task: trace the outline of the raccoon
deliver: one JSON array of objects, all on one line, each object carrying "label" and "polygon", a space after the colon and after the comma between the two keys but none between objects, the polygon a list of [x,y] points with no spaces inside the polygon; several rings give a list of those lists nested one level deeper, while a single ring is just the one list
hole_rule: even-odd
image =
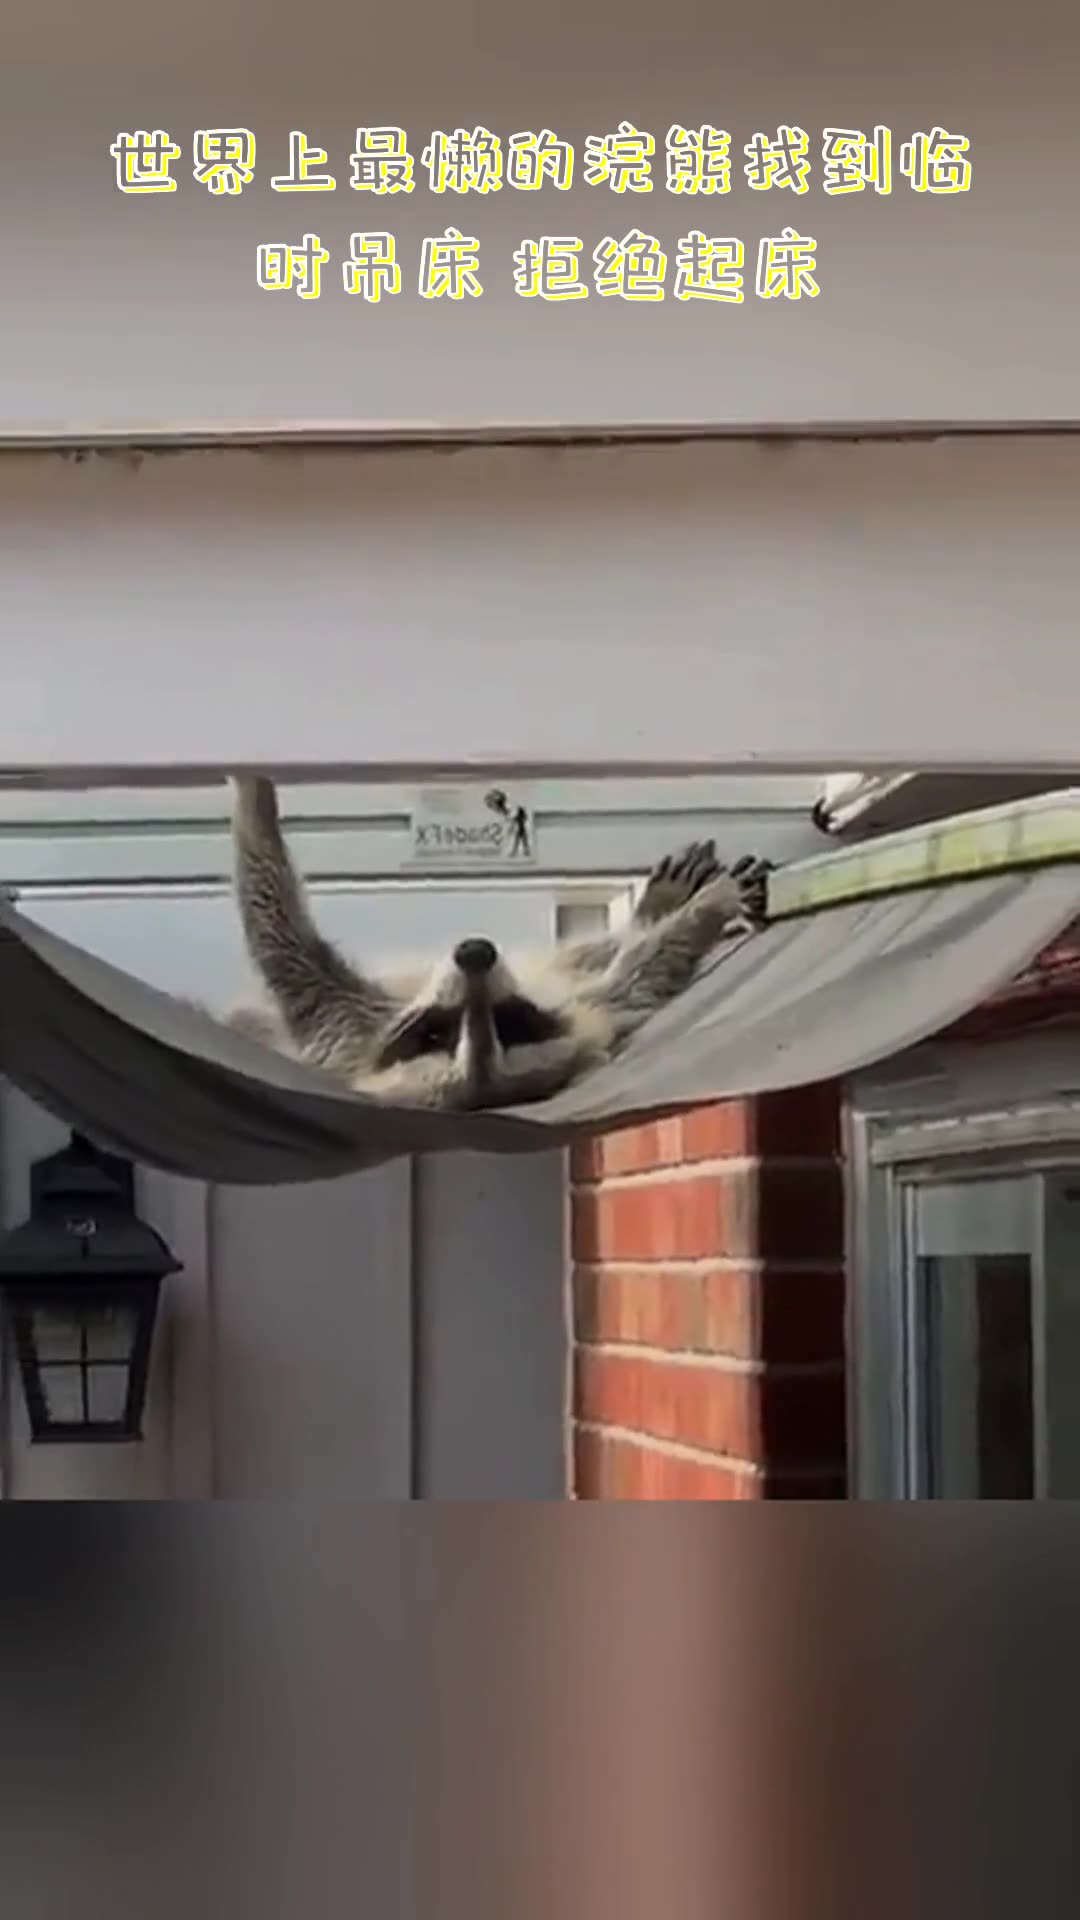
[{"label": "raccoon", "polygon": [[375,975],[349,962],[317,930],[283,838],[274,784],[264,777],[244,775],[232,778],[235,892],[249,957],[267,995],[267,1006],[239,1008],[228,1017],[232,1028],[324,1069],[355,1092],[387,1102],[455,1110],[506,1107],[547,1097],[615,1055],[650,1016],[686,989],[717,942],[752,931],[763,920],[768,863],[749,856],[727,870],[718,863],[713,841],[691,844],[653,869],[628,928],[605,937],[561,942],[542,955],[511,961],[485,936],[463,939],[438,965],[426,970]]}]

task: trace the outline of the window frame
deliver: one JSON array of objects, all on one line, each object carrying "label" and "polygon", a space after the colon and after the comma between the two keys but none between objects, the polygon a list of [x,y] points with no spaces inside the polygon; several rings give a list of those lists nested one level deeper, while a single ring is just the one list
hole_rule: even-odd
[{"label": "window frame", "polygon": [[[911,1379],[918,1332],[913,1323],[914,1291],[909,1282],[910,1219],[914,1185],[1003,1177],[1031,1178],[1080,1165],[1080,1033],[1043,1033],[976,1045],[932,1043],[851,1080],[844,1101],[844,1154],[846,1167],[847,1337],[851,1486],[856,1500],[919,1499],[921,1432],[912,1414],[918,1403],[918,1382]],[[1032,1275],[1037,1314],[1043,1311],[1042,1243],[1038,1237]],[[1035,1407],[1037,1429],[1043,1425],[1045,1408]]]},{"label": "window frame", "polygon": [[621,932],[630,921],[643,884],[614,879],[609,881],[586,877],[578,881],[563,880],[551,887],[551,914],[552,936],[557,941],[564,937],[573,939],[579,936],[560,934],[560,914],[565,907],[584,906],[605,909],[606,925],[580,937],[587,938],[603,938],[604,934]]}]

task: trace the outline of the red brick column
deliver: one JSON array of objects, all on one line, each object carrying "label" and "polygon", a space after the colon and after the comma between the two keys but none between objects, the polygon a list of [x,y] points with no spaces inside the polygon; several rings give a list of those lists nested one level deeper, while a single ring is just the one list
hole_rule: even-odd
[{"label": "red brick column", "polygon": [[585,1144],[574,1153],[572,1210],[575,1349],[575,1490],[578,1498],[675,1499],[842,1498],[845,1492],[843,1210],[837,1088],[823,1087],[707,1108]]}]

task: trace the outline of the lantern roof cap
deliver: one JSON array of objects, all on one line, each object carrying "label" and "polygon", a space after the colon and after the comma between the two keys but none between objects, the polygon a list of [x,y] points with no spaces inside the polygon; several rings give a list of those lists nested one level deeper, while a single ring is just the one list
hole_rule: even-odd
[{"label": "lantern roof cap", "polygon": [[181,1268],[164,1241],[135,1211],[134,1169],[127,1159],[101,1151],[80,1133],[74,1133],[66,1147],[33,1163],[30,1175],[31,1203],[29,1217],[0,1237],[0,1284],[48,1281],[159,1280]]}]

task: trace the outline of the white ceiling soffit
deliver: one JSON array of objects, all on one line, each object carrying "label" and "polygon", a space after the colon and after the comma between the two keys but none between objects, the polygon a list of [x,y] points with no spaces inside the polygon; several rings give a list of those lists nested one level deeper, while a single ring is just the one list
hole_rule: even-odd
[{"label": "white ceiling soffit", "polygon": [[849,419],[737,423],[688,417],[681,420],[493,419],[485,420],[267,419],[172,420],[150,419],[77,424],[62,420],[41,420],[18,427],[0,427],[0,451],[158,451],[224,448],[295,447],[298,451],[325,446],[371,448],[506,445],[594,445],[726,440],[916,441],[976,437],[1036,437],[1080,434],[1080,422],[943,420],[908,422]]}]

